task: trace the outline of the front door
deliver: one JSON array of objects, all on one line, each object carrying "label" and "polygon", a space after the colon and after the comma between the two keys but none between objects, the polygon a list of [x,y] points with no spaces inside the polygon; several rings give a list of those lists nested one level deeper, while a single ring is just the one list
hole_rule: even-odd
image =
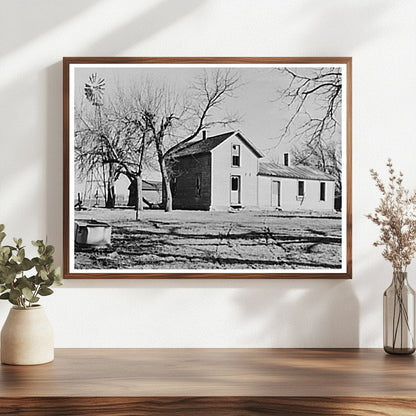
[{"label": "front door", "polygon": [[281,185],[280,181],[272,181],[272,206],[275,207],[280,207],[281,201]]},{"label": "front door", "polygon": [[231,205],[239,205],[241,202],[241,177],[237,175],[232,175],[231,178],[231,192],[230,199]]}]

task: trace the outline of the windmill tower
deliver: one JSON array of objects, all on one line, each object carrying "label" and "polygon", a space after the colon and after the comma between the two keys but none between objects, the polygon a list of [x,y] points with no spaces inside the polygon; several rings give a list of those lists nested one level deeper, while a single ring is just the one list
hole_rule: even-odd
[{"label": "windmill tower", "polygon": [[[104,79],[98,77],[97,73],[94,73],[89,76],[88,80],[85,84],[84,91],[85,96],[94,108],[94,130],[98,136],[102,128],[102,109],[104,98],[105,83]],[[98,169],[91,170],[86,182],[86,187],[84,199],[91,200],[93,195],[95,199],[95,205],[97,205],[100,192],[106,201],[107,197],[107,178],[106,169],[104,161],[105,155],[105,147],[101,139],[97,139],[101,142],[101,167]]]}]

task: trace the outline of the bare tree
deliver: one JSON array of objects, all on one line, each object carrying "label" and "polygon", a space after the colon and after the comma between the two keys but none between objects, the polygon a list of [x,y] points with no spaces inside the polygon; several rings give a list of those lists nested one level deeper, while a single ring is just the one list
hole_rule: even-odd
[{"label": "bare tree", "polygon": [[142,170],[150,158],[147,153],[152,142],[143,124],[141,112],[134,104],[134,97],[127,95],[126,91],[118,90],[114,98],[103,108],[99,128],[91,117],[91,115],[81,110],[77,111],[76,123],[77,127],[75,135],[75,158],[79,179],[84,180],[92,173],[96,175],[100,173],[101,166],[105,167],[106,177],[103,181],[107,183],[106,207],[114,207],[115,201],[115,193],[114,184],[121,174],[125,175],[131,183],[128,203],[134,205],[139,210],[143,209],[142,186]]},{"label": "bare tree", "polygon": [[340,144],[342,95],[342,73],[340,68],[323,68],[311,69],[289,68],[285,67],[279,70],[288,79],[285,87],[279,90],[280,99],[287,105],[291,114],[281,135],[280,140],[286,139],[293,143],[295,149],[294,158],[296,163],[313,166],[338,178],[337,182],[339,193],[341,184],[341,148]]},{"label": "bare tree", "polygon": [[104,117],[100,113],[100,122],[96,123],[96,116],[82,109],[76,113],[75,126],[75,143],[74,147],[75,153],[75,162],[77,166],[77,175],[79,180],[89,180],[101,183],[106,207],[114,207],[115,203],[115,193],[114,184],[118,177],[112,162],[111,149],[115,144],[116,137],[110,137],[107,124]]},{"label": "bare tree", "polygon": [[[209,71],[205,70],[201,76],[193,81],[185,93],[181,95],[174,87],[147,79],[127,91],[119,90],[112,101],[102,108],[102,117],[99,130],[82,109],[77,112],[77,125],[75,151],[79,174],[84,178],[92,170],[97,170],[101,162],[108,167],[108,183],[112,185],[122,173],[131,181],[129,202],[134,196],[138,210],[142,208],[142,173],[145,166],[151,164],[152,156],[156,156],[162,179],[163,204],[166,211],[172,211],[172,195],[170,183],[175,162],[175,152],[199,135],[201,131],[220,124],[226,126],[239,120],[233,115],[225,114],[220,110],[224,101],[232,96],[234,91],[239,85],[239,77],[231,70],[216,69]],[[155,155],[149,153],[149,149],[154,149]]]},{"label": "bare tree", "polygon": [[233,91],[239,86],[239,77],[231,70],[217,69],[213,71],[206,71],[189,87],[189,93],[181,101],[176,93],[167,87],[157,87],[149,85],[147,89],[147,94],[143,103],[143,114],[147,129],[151,131],[157,154],[162,178],[162,185],[163,203],[166,211],[172,211],[171,177],[175,161],[175,152],[199,135],[201,131],[220,124],[225,126],[235,123],[238,119],[232,115],[225,115],[215,111],[220,109],[225,100],[233,95]]}]

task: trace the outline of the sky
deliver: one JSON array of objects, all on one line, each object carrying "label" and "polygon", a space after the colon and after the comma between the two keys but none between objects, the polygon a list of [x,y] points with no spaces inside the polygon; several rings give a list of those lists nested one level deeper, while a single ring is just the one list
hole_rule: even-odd
[{"label": "sky", "polygon": [[[289,137],[281,141],[281,134],[293,111],[286,103],[279,99],[279,91],[287,86],[290,78],[277,69],[277,65],[243,67],[239,65],[231,69],[239,76],[239,87],[233,91],[233,96],[226,99],[221,108],[221,112],[237,114],[240,121],[232,126],[222,127],[218,126],[208,131],[208,137],[217,134],[232,130],[238,130],[265,154],[274,160],[281,162],[284,152],[290,152],[295,144]],[[195,79],[203,73],[204,69],[212,70],[209,65],[180,66],[142,65],[87,65],[78,65],[74,70],[74,95],[75,103],[79,103],[84,97],[84,87],[90,75],[94,73],[105,80],[104,102],[108,102],[115,93],[118,86],[124,89],[128,89],[133,85],[138,85],[147,80],[151,80],[156,85],[166,85],[178,92],[179,96],[185,95]],[[298,71],[311,71],[306,64],[301,67],[293,67]],[[154,175],[150,175],[149,179],[155,179]]]}]

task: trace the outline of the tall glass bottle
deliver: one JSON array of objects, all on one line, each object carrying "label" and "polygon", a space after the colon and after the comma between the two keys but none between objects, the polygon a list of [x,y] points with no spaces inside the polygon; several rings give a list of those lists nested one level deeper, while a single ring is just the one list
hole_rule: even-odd
[{"label": "tall glass bottle", "polygon": [[385,290],[383,298],[384,349],[387,353],[394,354],[412,354],[415,350],[415,292],[408,283],[407,278],[407,272],[394,271],[391,285]]}]

